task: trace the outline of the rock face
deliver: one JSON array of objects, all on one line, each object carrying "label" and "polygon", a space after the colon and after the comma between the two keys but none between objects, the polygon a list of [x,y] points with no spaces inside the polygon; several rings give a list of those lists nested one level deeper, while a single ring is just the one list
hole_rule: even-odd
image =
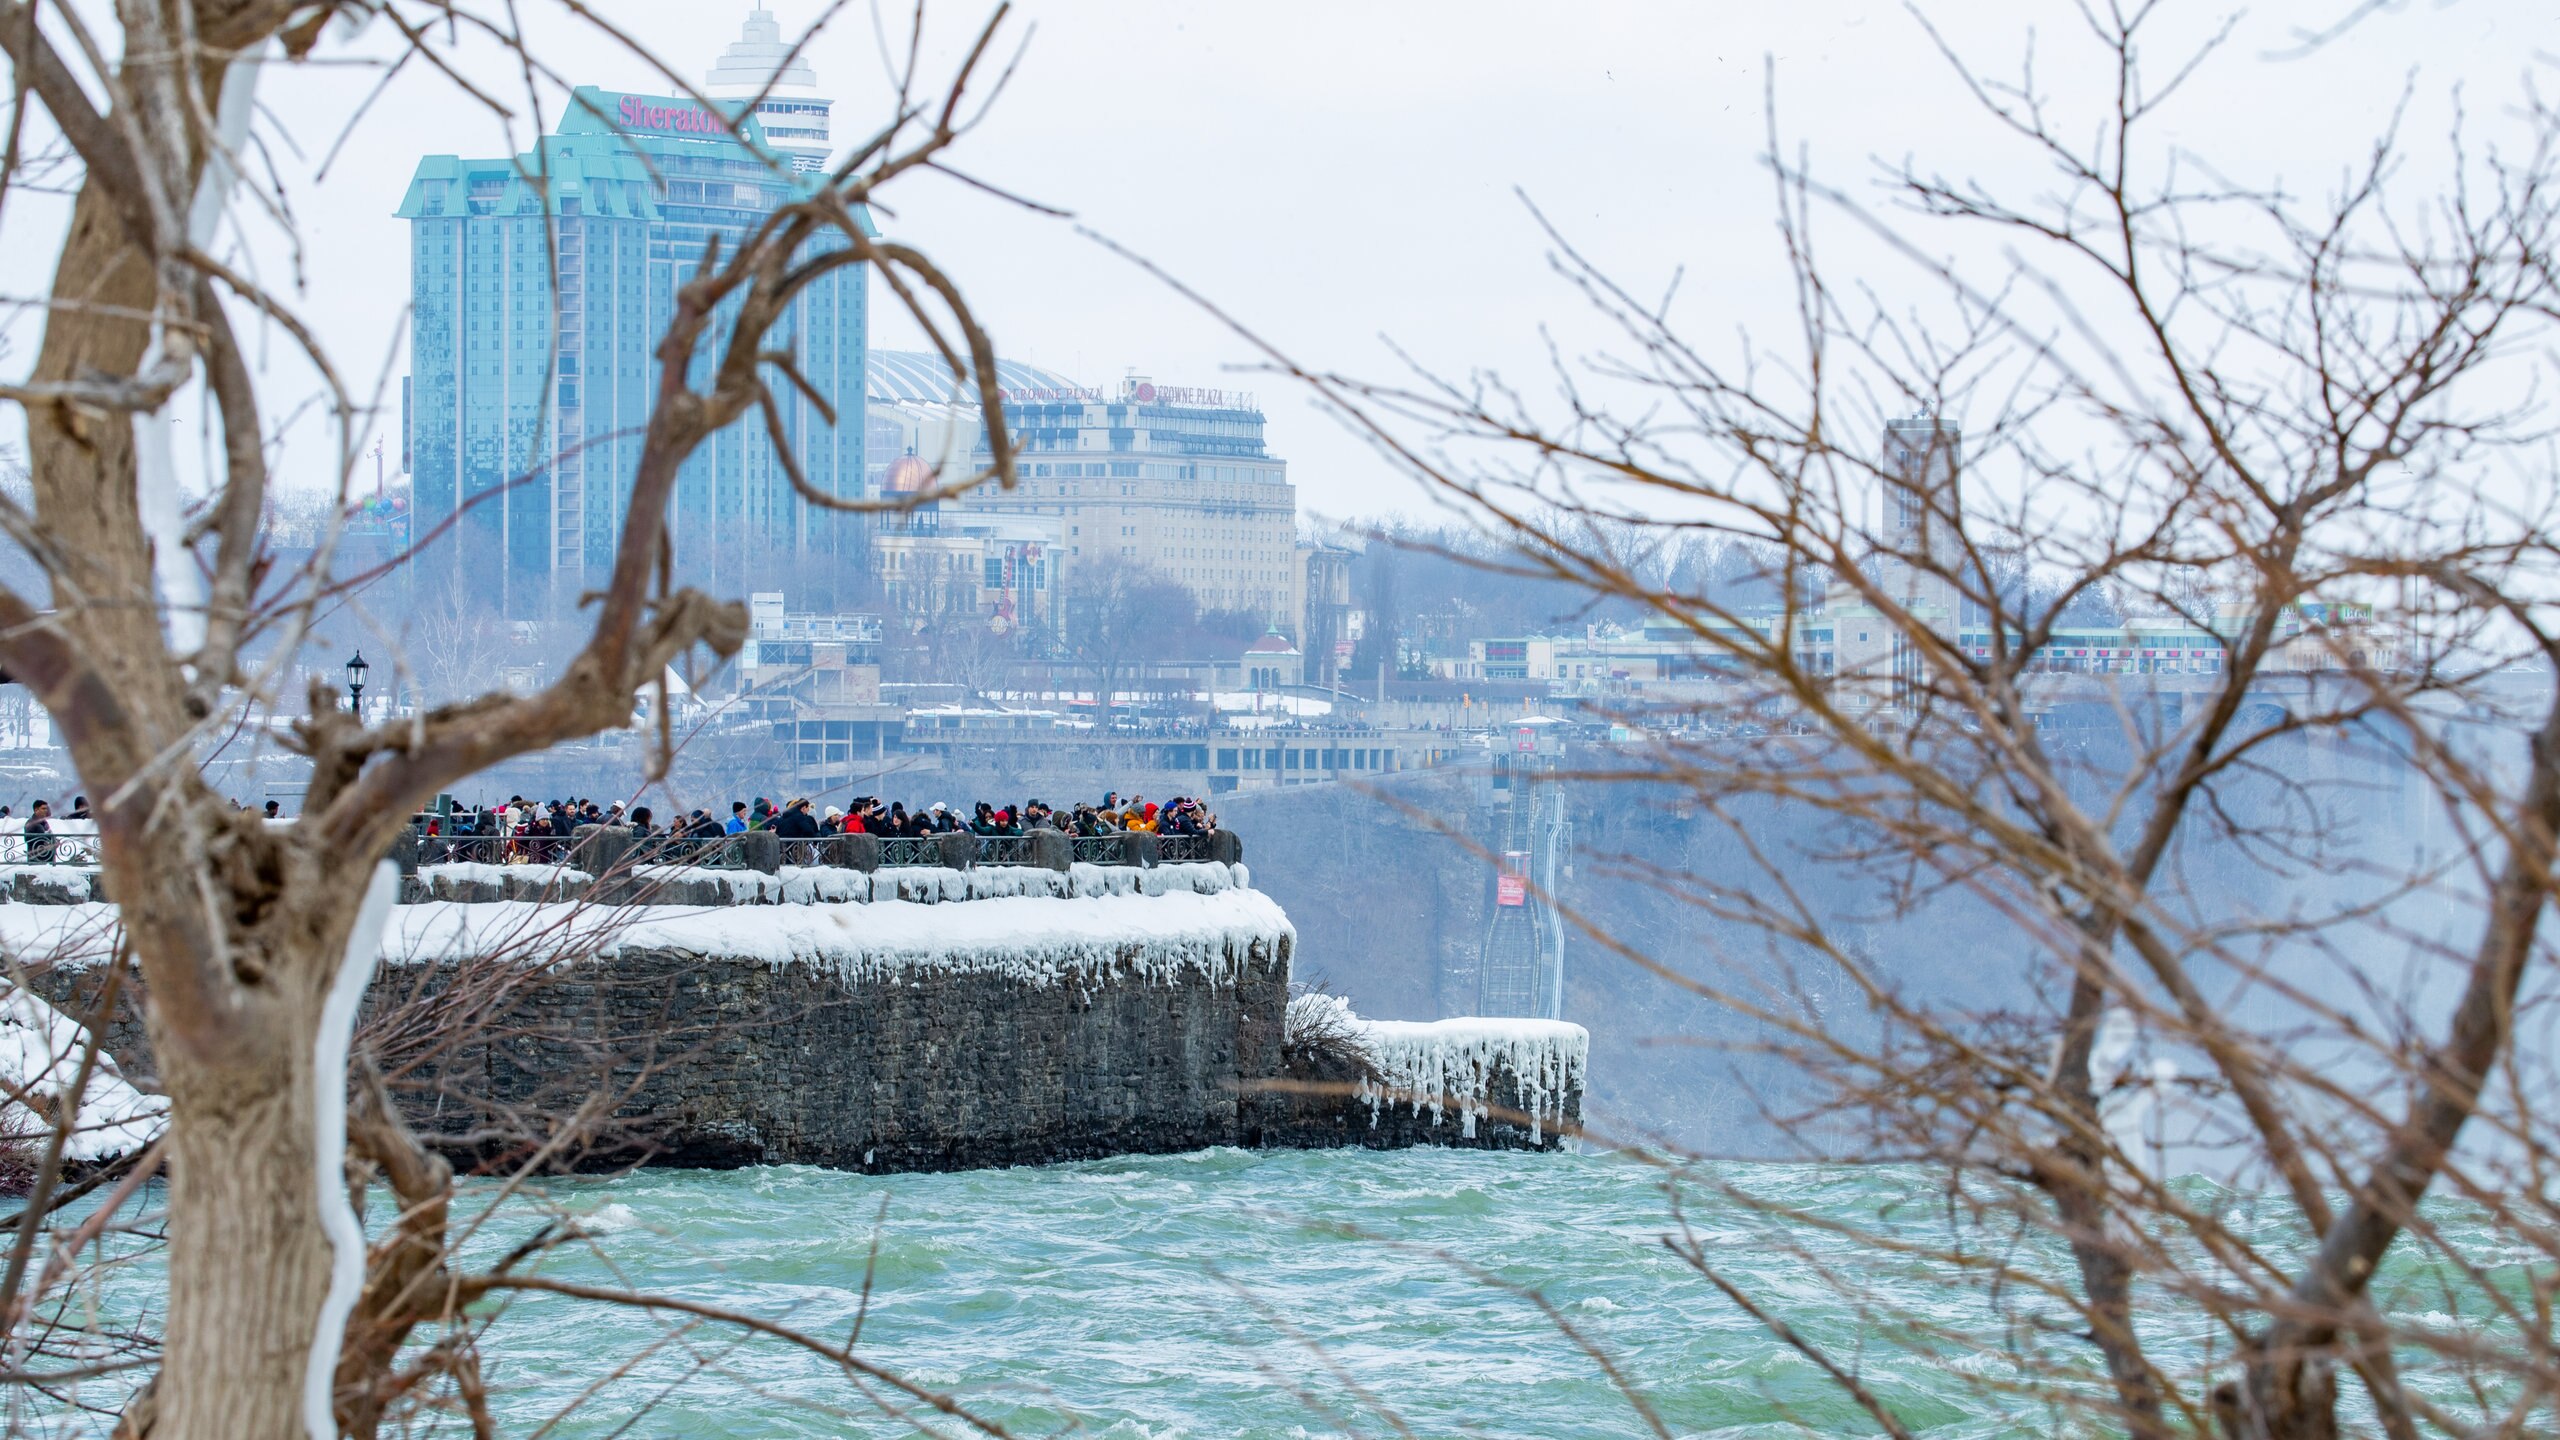
[{"label": "rock face", "polygon": [[[627,946],[527,992],[499,1036],[467,1047],[438,1066],[437,1084],[509,1105],[538,1103],[582,1057],[614,1056],[602,1075],[660,1147],[657,1163],[703,1166],[792,1163],[871,1171],[940,1170],[1263,1143],[1264,1106],[1248,1082],[1277,1072],[1290,939],[1249,942],[1224,978],[1149,975],[1146,957],[1134,953],[1092,970],[1085,983],[1034,986],[997,972],[926,970],[898,978],[849,980],[824,968]],[[420,987],[427,996],[464,982],[451,964]]]},{"label": "rock face", "polygon": [[[858,902],[807,899],[703,908],[452,901],[397,907],[358,1041],[380,1056],[419,1132],[498,1162],[521,1152],[472,1148],[499,1116],[561,1116],[599,1102],[617,1121],[579,1163],[722,1167],[785,1162],[867,1171],[925,1171],[1176,1151],[1210,1146],[1555,1148],[1580,1111],[1581,1052],[1510,1051],[1455,1039],[1444,1058],[1419,1034],[1376,1064],[1283,1054],[1295,931],[1275,904],[1245,886],[1241,867],[1202,865],[1149,870],[1144,884],[1093,894],[1062,873],[1047,892],[921,903],[886,897]],[[102,971],[72,955],[33,982],[72,1015],[88,1015]],[[126,1073],[147,1086],[154,1067],[133,1009],[120,1005],[107,1041]],[[1466,1096],[1414,1097],[1409,1077],[1446,1074]],[[106,927],[56,909],[61,933],[103,937]],[[439,888],[474,896],[487,877],[453,874]],[[946,883],[981,890],[1001,880],[954,875]]]}]

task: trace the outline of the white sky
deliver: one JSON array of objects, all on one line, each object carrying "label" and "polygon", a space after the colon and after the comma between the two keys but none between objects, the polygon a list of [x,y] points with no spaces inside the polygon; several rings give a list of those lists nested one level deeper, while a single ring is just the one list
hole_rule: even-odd
[{"label": "white sky", "polygon": [[[1654,293],[1683,265],[1682,315],[1703,339],[1785,337],[1787,322],[1768,183],[1761,173],[1764,76],[1773,66],[1781,127],[1841,184],[1869,187],[1877,158],[2019,186],[2039,182],[2033,163],[1981,120],[1908,13],[1886,3],[1413,3],[1025,0],[1009,33],[1030,42],[1010,90],[958,159],[979,176],[1052,204],[1160,262],[1309,363],[1376,374],[1394,368],[1381,336],[1450,371],[1487,368],[1535,381],[1549,324],[1569,355],[1593,345],[1515,189],[1641,292]],[[1252,355],[1212,320],[1064,225],[929,176],[906,188],[884,227],[932,252],[962,281],[1009,357],[1105,385],[1131,367],[1164,382],[1258,389],[1307,514],[1343,517],[1419,508],[1419,493],[1283,383],[1235,373]],[[2379,14],[2309,61],[2273,58],[2296,25],[2333,19],[2352,0],[2302,0],[2249,13],[2167,127],[2235,176],[2325,190],[2358,158],[2407,78],[2422,97],[2409,128],[2418,175],[2440,162],[2448,96],[2461,85],[2478,132],[2507,132],[2525,81],[2560,45],[2550,6],[2515,0],[2418,1]],[[308,244],[301,304],[363,387],[382,373],[406,304],[406,226],[390,214],[420,153],[509,154],[525,142],[423,67],[410,66],[356,128],[324,181],[309,173],[375,75],[359,67],[269,73],[266,132],[304,151],[289,191]],[[2034,23],[2043,78],[2058,104],[2082,114],[2105,98],[2077,19],[2061,2],[1932,5],[1953,40],[1990,67],[2012,71]],[[737,32],[744,0],[613,0],[604,10],[696,78]],[[868,8],[857,3],[809,51],[822,83],[838,97],[838,140],[869,129],[886,96]],[[23,297],[46,287],[64,205],[14,196],[0,222],[0,291]],[[536,0],[523,0],[540,44],[574,80],[658,91],[644,68]],[[927,52],[949,62],[986,11],[944,3],[932,15]],[[294,426],[284,469],[301,484],[326,478],[326,448],[306,422]],[[279,418],[310,386],[277,344],[268,407]],[[2163,53],[2229,11],[2173,0]],[[8,321],[0,369],[22,374],[35,342],[30,318]],[[1835,227],[1845,260],[1889,288],[1898,276]],[[491,53],[465,65],[519,104],[523,91]],[[875,290],[875,346],[913,345]],[[792,34],[821,11],[819,0],[769,0]],[[280,245],[254,242],[269,277],[287,273]]]}]

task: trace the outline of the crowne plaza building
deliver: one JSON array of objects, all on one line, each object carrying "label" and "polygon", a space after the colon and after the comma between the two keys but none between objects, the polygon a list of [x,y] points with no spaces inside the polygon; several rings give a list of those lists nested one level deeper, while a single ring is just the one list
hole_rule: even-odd
[{"label": "crowne plaza building", "polygon": [[[1297,632],[1303,583],[1296,531],[1295,492],[1284,461],[1266,446],[1264,413],[1250,394],[1208,388],[1162,385],[1133,374],[1110,388],[1084,386],[1050,372],[1010,363],[1000,368],[1004,422],[1017,448],[1018,486],[1009,491],[986,485],[942,506],[946,512],[1049,518],[1072,565],[1142,571],[1183,585],[1202,609],[1247,613],[1263,623]],[[873,366],[871,399],[884,441],[875,457],[875,488],[895,491],[903,468],[919,484],[946,482],[992,463],[975,396],[954,384],[938,355],[886,351]]]}]

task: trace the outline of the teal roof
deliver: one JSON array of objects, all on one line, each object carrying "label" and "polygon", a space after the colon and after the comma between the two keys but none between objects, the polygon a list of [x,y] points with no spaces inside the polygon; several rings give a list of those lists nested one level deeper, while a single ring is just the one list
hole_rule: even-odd
[{"label": "teal roof", "polygon": [[[824,178],[795,171],[790,158],[772,149],[747,100],[698,102],[688,98],[631,94],[580,86],[551,134],[540,137],[534,150],[512,157],[466,159],[449,154],[422,156],[396,213],[405,218],[472,215],[506,216],[573,213],[655,220],[666,205],[685,201],[675,187],[693,182],[732,187],[742,183],[734,171],[704,183],[683,163],[690,159],[757,162],[769,173],[754,183],[803,195]],[[763,209],[785,198],[781,193],[759,195],[753,203],[735,198],[699,202],[734,209]],[[866,212],[863,227],[874,234]]]}]

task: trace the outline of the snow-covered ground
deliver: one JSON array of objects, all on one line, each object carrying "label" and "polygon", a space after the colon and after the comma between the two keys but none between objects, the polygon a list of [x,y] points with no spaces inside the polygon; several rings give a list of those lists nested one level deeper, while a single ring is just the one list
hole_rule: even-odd
[{"label": "snow-covered ground", "polygon": [[[42,1098],[56,1107],[77,1077],[87,1033],[83,1027],[36,996],[12,987],[0,987],[0,1077],[20,1092]],[[139,1152],[155,1138],[165,1123],[166,1100],[139,1092],[121,1077],[111,1060],[101,1052],[80,1101],[64,1153],[71,1161],[94,1162]],[[30,1144],[41,1145],[48,1117],[20,1112],[12,1117]]]},{"label": "snow-covered ground", "polygon": [[1491,1112],[1496,1078],[1508,1072],[1517,1088],[1517,1103],[1527,1118],[1533,1142],[1566,1120],[1566,1098],[1586,1083],[1589,1031],[1576,1023],[1536,1019],[1462,1018],[1428,1022],[1375,1021],[1356,1016],[1345,997],[1305,992],[1290,1000],[1292,1030],[1328,1027],[1348,1035],[1367,1055],[1379,1078],[1362,1084],[1357,1094],[1371,1105],[1373,1118],[1387,1105],[1404,1104],[1417,1113],[1428,1109],[1436,1123],[1455,1110],[1465,1137],[1474,1138],[1479,1121]]}]

